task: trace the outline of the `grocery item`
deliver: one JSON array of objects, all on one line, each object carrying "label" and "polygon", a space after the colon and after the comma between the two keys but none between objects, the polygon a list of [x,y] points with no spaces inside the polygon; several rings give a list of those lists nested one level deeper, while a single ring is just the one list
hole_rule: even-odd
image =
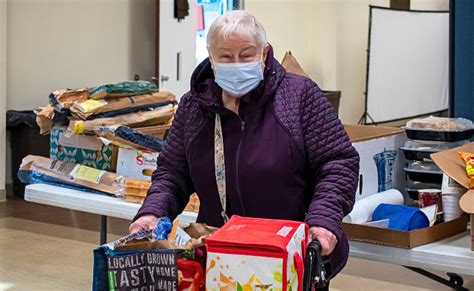
[{"label": "grocery item", "polygon": [[195,193],[193,193],[190,197],[189,201],[184,210],[185,211],[194,212],[198,213],[200,208],[200,201],[198,195]]},{"label": "grocery item", "polygon": [[413,140],[409,140],[400,148],[404,153],[406,160],[427,161],[431,161],[430,154],[454,148],[463,145],[466,141],[456,142],[448,142],[426,141]]},{"label": "grocery item", "polygon": [[152,240],[168,240],[168,236],[169,236],[172,229],[173,224],[169,218],[167,217],[159,217],[157,221],[155,227],[152,232]]},{"label": "grocery item", "polygon": [[146,181],[135,179],[133,179],[126,177],[123,184],[123,189],[122,191],[125,196],[131,196],[142,197],[142,198],[146,197],[148,189],[152,186],[150,181]]},{"label": "grocery item", "polygon": [[179,290],[184,290],[195,291],[202,290],[201,288],[205,283],[205,278],[202,266],[198,262],[187,260],[182,259],[178,259],[178,269],[183,278],[179,282]]},{"label": "grocery item", "polygon": [[462,214],[463,213],[460,206],[460,200],[462,196],[460,193],[444,193],[440,196],[442,197],[442,201],[444,213],[444,221],[446,222],[459,218]]},{"label": "grocery item", "polygon": [[418,191],[418,208],[422,208],[433,205],[437,205],[438,212],[442,212],[443,210],[443,206],[441,196],[442,191],[439,189],[421,189],[419,190]]},{"label": "grocery item", "polygon": [[176,103],[176,97],[172,93],[164,91],[165,92],[156,92],[120,98],[94,99],[89,99],[85,101],[74,103],[72,107],[70,108],[72,115],[78,119],[89,120],[99,118],[111,117],[138,111],[140,110],[149,109]]},{"label": "grocery item", "polygon": [[125,196],[125,201],[127,202],[139,204],[143,204],[143,203],[145,199],[144,197],[128,195]]},{"label": "grocery item", "polygon": [[432,183],[441,184],[442,180],[442,172],[439,167],[432,163],[426,162],[415,161],[409,163],[404,169],[407,175],[410,180],[415,181],[426,183]]},{"label": "grocery item", "polygon": [[[94,261],[92,291],[112,290],[135,290],[130,286],[136,287],[140,290],[187,290],[191,291],[204,290],[204,275],[205,257],[204,240],[216,229],[211,229],[204,224],[193,224],[178,232],[184,237],[186,232],[191,238],[184,245],[180,246],[168,240],[159,240],[153,239],[153,230],[145,230],[125,236],[115,241],[105,244],[94,250]],[[165,238],[169,233],[169,227],[171,223],[168,218],[160,218],[156,229],[160,229],[161,238]],[[166,224],[165,229],[162,225]]]},{"label": "grocery item", "polygon": [[40,156],[28,155],[23,160],[19,170],[18,176],[23,183],[34,183],[43,180],[46,182],[54,182],[61,185],[74,186],[95,190],[117,196],[123,196],[120,190],[124,181],[124,177],[113,173],[70,162],[54,160]]},{"label": "grocery item", "polygon": [[373,220],[377,221],[378,220],[389,219],[389,224],[388,228],[391,229],[406,231],[428,227],[430,224],[428,217],[421,211],[418,208],[401,205],[381,204],[374,210],[373,216]]},{"label": "grocery item", "polygon": [[474,189],[474,154],[470,153],[460,152],[459,154],[460,158],[464,160],[466,164],[466,171],[467,175],[469,178],[469,187],[470,189]]},{"label": "grocery item", "polygon": [[155,84],[147,81],[126,81],[122,82],[116,83],[103,84],[94,88],[90,90],[90,99],[103,99],[109,97],[119,97],[130,96],[147,93],[156,92],[157,88]]},{"label": "grocery item", "polygon": [[121,125],[132,127],[139,127],[155,125],[164,125],[170,122],[175,113],[175,106],[171,105],[167,105],[150,111],[143,111],[125,114],[107,118],[98,118],[98,119],[82,121],[76,120],[71,121],[67,130],[67,135],[78,134],[94,134],[94,128],[102,126]]},{"label": "grocery item", "polygon": [[368,222],[373,220],[372,215],[374,211],[378,206],[383,203],[390,204],[398,204],[400,205],[404,203],[404,199],[402,194],[398,190],[394,189],[389,190],[370,195],[362,199],[356,201],[354,205],[353,209],[345,218],[344,216],[343,222],[360,224]]},{"label": "grocery item", "polygon": [[472,129],[473,126],[472,121],[466,119],[460,118],[449,118],[439,117],[429,116],[431,117],[410,120],[407,124],[407,128],[414,129],[427,129],[436,130],[455,131],[459,130]]},{"label": "grocery item", "polygon": [[418,191],[421,189],[441,189],[440,185],[436,183],[425,183],[417,181],[413,181],[409,179],[408,178],[406,182],[406,186],[405,191],[409,194],[410,198],[414,200],[418,200]]},{"label": "grocery item", "polygon": [[474,127],[471,120],[460,118],[446,118],[429,116],[431,117],[415,119],[408,121],[405,128],[408,138],[419,140],[442,141],[453,142],[472,138]]}]

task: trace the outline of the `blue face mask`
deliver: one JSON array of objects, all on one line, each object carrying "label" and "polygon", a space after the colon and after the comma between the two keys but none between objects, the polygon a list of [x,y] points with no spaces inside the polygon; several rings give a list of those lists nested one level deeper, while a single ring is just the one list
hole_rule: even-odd
[{"label": "blue face mask", "polygon": [[215,82],[226,92],[232,96],[237,97],[241,97],[256,88],[263,79],[263,70],[260,61],[253,61],[255,62],[233,63],[214,63],[215,75]]}]

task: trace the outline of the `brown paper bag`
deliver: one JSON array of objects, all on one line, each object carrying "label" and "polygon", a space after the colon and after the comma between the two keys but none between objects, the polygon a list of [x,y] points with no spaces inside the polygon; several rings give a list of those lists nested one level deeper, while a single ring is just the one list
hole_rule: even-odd
[{"label": "brown paper bag", "polygon": [[40,134],[47,134],[51,129],[53,125],[53,119],[55,111],[53,106],[52,105],[48,105],[41,110],[42,111],[36,112],[36,122],[40,129]]},{"label": "brown paper bag", "polygon": [[302,68],[296,59],[291,53],[291,51],[287,51],[289,52],[286,52],[281,64],[282,64],[286,71],[291,73],[309,78],[310,78]]}]

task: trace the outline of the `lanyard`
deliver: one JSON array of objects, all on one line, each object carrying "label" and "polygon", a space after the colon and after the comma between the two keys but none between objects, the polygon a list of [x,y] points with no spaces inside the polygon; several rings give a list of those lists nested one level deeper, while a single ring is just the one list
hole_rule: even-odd
[{"label": "lanyard", "polygon": [[216,115],[215,121],[214,150],[215,174],[217,187],[220,199],[222,209],[221,214],[225,224],[229,220],[226,211],[226,182],[225,167],[224,148],[223,133],[221,119],[218,113]]}]

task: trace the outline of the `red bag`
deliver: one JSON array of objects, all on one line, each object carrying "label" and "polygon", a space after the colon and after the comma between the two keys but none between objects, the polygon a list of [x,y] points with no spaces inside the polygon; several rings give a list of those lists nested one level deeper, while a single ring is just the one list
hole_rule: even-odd
[{"label": "red bag", "polygon": [[177,260],[178,269],[181,273],[182,277],[179,284],[179,290],[195,291],[204,290],[204,286],[205,282],[204,278],[203,269],[200,263],[193,261],[181,259]]},{"label": "red bag", "polygon": [[303,271],[304,267],[303,260],[303,251],[306,245],[305,240],[307,232],[307,226],[304,222],[240,217],[234,215],[224,226],[207,239],[206,245],[208,250],[206,269],[206,289],[211,290],[256,290],[260,289],[295,290],[302,290]]}]

